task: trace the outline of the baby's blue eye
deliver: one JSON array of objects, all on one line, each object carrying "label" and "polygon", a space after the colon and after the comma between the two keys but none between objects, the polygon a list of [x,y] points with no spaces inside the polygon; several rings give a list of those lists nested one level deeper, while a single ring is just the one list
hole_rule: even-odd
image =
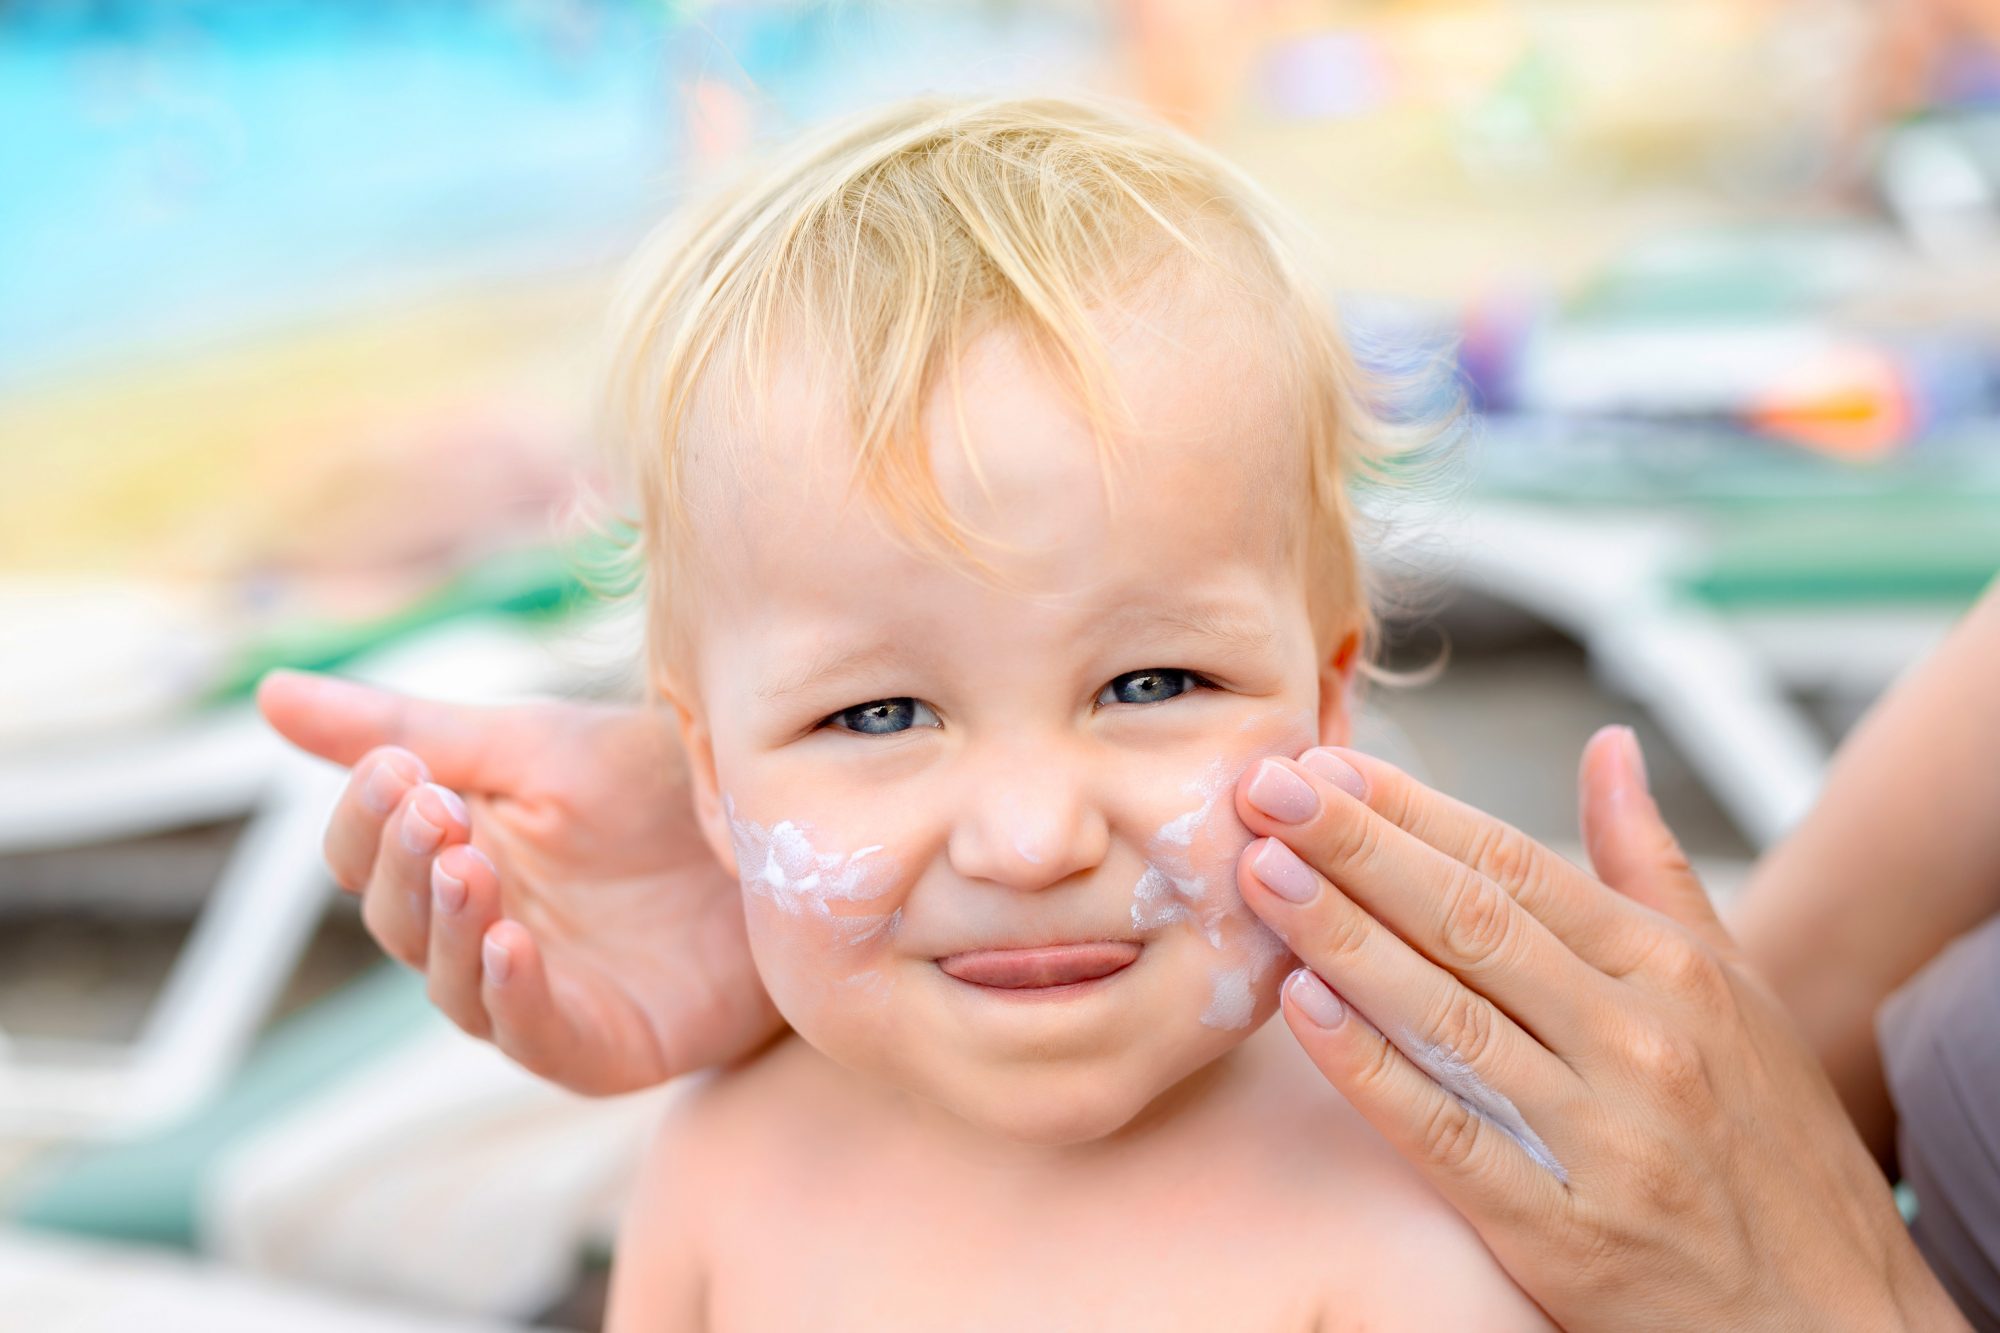
[{"label": "baby's blue eye", "polygon": [[837,727],[863,734],[889,734],[904,731],[916,726],[937,726],[942,725],[933,710],[921,702],[907,697],[874,701],[838,712],[827,719]]},{"label": "baby's blue eye", "polygon": [[1160,702],[1200,688],[1202,681],[1195,673],[1181,669],[1147,669],[1123,674],[1109,683],[1097,698],[1097,704]]}]

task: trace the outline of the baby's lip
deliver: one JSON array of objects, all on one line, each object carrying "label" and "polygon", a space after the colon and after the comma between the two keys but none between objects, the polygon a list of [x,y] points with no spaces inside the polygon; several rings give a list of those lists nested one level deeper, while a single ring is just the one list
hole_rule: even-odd
[{"label": "baby's lip", "polygon": [[968,983],[1010,990],[1043,988],[1086,982],[1114,974],[1130,965],[1139,955],[1142,945],[1128,941],[1093,941],[1018,948],[978,949],[938,958],[938,965],[949,975]]}]

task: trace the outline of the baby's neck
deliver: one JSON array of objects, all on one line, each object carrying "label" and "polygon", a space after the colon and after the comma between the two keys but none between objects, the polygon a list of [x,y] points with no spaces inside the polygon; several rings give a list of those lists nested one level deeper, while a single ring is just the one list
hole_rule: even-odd
[{"label": "baby's neck", "polygon": [[1186,1139],[1202,1140],[1284,1062],[1304,1059],[1283,1023],[1267,1023],[1236,1047],[1164,1090],[1122,1126],[1108,1134],[1084,1141],[1052,1144],[1012,1138],[967,1121],[938,1104],[877,1079],[861,1076],[835,1064],[794,1035],[787,1042],[801,1048],[791,1054],[821,1062],[872,1124],[919,1151],[942,1153],[968,1166],[1020,1172],[1061,1172],[1086,1164],[1100,1168],[1122,1158],[1141,1158]]}]

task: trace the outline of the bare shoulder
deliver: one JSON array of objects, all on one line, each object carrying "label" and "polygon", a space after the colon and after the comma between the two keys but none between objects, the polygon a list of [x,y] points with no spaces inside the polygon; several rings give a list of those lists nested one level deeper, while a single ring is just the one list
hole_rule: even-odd
[{"label": "bare shoulder", "polygon": [[608,1333],[645,1329],[705,1327],[709,1288],[718,1257],[716,1242],[726,1230],[728,1201],[741,1197],[745,1175],[758,1171],[772,1144],[782,1140],[792,1093],[811,1067],[793,1048],[804,1044],[788,1037],[752,1059],[724,1069],[685,1076],[671,1089],[649,1142],[617,1235],[605,1326]]},{"label": "bare shoulder", "polygon": [[643,1158],[617,1231],[605,1316],[606,1333],[666,1328],[695,1329],[706,1327],[709,1236],[706,1211],[710,1164],[701,1129],[704,1105],[722,1074],[703,1073],[685,1076],[671,1088]]}]

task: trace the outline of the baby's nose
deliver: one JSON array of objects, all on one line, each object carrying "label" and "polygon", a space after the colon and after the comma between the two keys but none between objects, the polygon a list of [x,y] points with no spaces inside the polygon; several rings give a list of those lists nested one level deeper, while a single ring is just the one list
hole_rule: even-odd
[{"label": "baby's nose", "polygon": [[995,774],[968,784],[963,811],[954,828],[948,852],[958,874],[1027,892],[1048,887],[1101,863],[1108,843],[1108,828],[1102,814],[1085,797],[1081,783],[1059,765],[1049,764],[1011,773]]}]

